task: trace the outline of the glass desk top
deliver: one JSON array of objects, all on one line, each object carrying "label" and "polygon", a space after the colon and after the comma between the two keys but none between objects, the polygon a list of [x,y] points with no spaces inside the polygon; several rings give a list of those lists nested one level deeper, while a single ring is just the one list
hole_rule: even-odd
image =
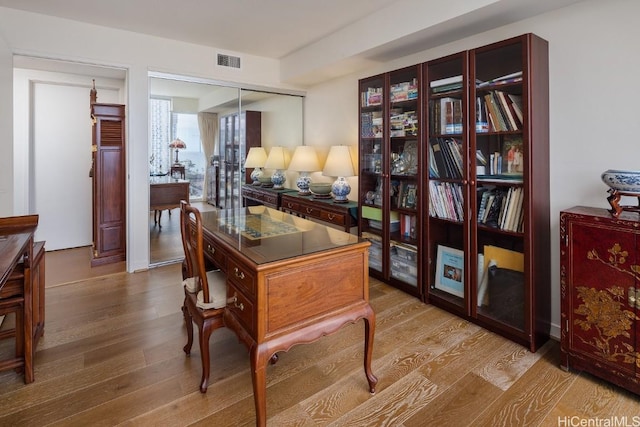
[{"label": "glass desk top", "polygon": [[257,264],[267,263],[342,247],[367,242],[355,235],[264,206],[254,206],[239,209],[202,212],[203,228],[219,240],[231,246]]}]

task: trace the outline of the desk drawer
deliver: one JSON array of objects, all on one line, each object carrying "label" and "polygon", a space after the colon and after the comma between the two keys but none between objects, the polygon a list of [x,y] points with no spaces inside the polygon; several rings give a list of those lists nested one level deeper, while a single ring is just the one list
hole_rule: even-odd
[{"label": "desk drawer", "polygon": [[338,225],[343,226],[346,224],[345,217],[345,215],[338,213],[322,210],[321,213],[321,219],[324,221],[334,224]]},{"label": "desk drawer", "polygon": [[204,239],[205,257],[210,261],[218,268],[219,268],[223,271],[226,271],[226,256],[225,252],[212,242],[205,236]]},{"label": "desk drawer", "polygon": [[230,300],[228,303],[226,308],[233,314],[246,329],[249,334],[254,335],[254,312],[255,314],[254,306],[251,300],[245,296],[243,292],[232,283],[228,281],[227,295]]},{"label": "desk drawer", "polygon": [[236,262],[233,258],[229,258],[227,276],[229,281],[233,282],[233,284],[242,290],[251,297],[255,297],[255,277],[249,271],[249,269]]}]

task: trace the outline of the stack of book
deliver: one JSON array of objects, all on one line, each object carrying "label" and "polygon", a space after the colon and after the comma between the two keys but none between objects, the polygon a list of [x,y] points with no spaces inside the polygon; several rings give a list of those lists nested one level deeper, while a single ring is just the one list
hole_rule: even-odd
[{"label": "stack of book", "polygon": [[483,109],[485,116],[488,120],[489,129],[496,131],[516,131],[522,129],[523,120],[522,103],[522,96],[511,94],[501,91],[494,90],[487,93],[477,104],[482,104],[478,108]]},{"label": "stack of book", "polygon": [[438,218],[456,221],[463,221],[464,217],[464,200],[462,192],[462,188],[458,183],[429,181],[429,210],[430,216]]},{"label": "stack of book", "polygon": [[377,106],[381,105],[383,100],[383,96],[382,87],[376,88],[368,88],[367,91],[361,93],[361,107]]},{"label": "stack of book", "polygon": [[390,85],[390,100],[393,104],[393,102],[398,102],[410,100],[414,100],[418,98],[418,91],[417,80],[415,77],[411,82],[406,82],[398,83]]},{"label": "stack of book", "polygon": [[430,86],[432,94],[444,94],[450,92],[461,91],[463,79],[462,75],[458,75],[450,77],[431,81]]},{"label": "stack of book", "polygon": [[463,132],[463,123],[462,100],[458,98],[445,97],[437,99],[431,101],[430,109],[432,132],[434,134],[458,134]]},{"label": "stack of book", "polygon": [[462,142],[452,138],[430,138],[429,143],[429,169],[431,178],[438,178],[461,179],[464,173],[463,165]]},{"label": "stack of book", "polygon": [[381,138],[383,134],[382,113],[383,112],[375,111],[373,112],[365,112],[361,113],[361,138]]},{"label": "stack of book", "polygon": [[496,188],[490,189],[483,187],[478,190],[482,193],[478,197],[480,198],[477,219],[478,223],[494,228],[515,232],[522,232],[523,222],[523,187]]}]

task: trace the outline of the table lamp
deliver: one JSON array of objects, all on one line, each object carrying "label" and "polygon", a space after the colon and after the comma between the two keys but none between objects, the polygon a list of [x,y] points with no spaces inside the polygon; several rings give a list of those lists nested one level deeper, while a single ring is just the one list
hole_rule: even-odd
[{"label": "table lamp", "polygon": [[310,195],[311,193],[309,187],[311,180],[309,173],[321,170],[315,149],[310,146],[298,146],[295,150],[288,169],[290,170],[299,172],[300,174],[296,182],[296,184],[299,190],[298,195]]},{"label": "table lamp", "polygon": [[247,155],[244,166],[246,168],[254,168],[250,175],[252,181],[252,185],[261,185],[259,179],[264,173],[263,168],[267,159],[267,153],[263,147],[251,147]]},{"label": "table lamp", "polygon": [[174,164],[179,164],[178,155],[179,148],[180,149],[186,149],[186,143],[177,137],[176,139],[169,144],[170,149],[175,149],[175,160]]},{"label": "table lamp", "polygon": [[288,165],[290,158],[288,151],[284,148],[279,146],[271,148],[266,161],[264,167],[268,169],[274,169],[271,179],[274,189],[284,189],[283,183],[287,180],[284,171]]},{"label": "table lamp", "polygon": [[349,148],[350,147],[343,145],[331,147],[322,173],[324,176],[337,177],[336,181],[332,185],[332,192],[334,196],[334,202],[339,203],[345,203],[349,201],[347,197],[351,190],[351,188],[345,177],[354,176],[355,174]]}]

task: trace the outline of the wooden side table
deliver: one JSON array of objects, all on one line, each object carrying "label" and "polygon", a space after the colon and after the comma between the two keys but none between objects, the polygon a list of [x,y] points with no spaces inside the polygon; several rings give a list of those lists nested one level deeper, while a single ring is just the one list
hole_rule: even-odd
[{"label": "wooden side table", "polygon": [[277,190],[272,188],[250,185],[242,185],[242,196],[244,200],[244,205],[247,206],[263,205],[275,209],[280,209],[281,205],[281,197],[283,194],[292,192],[298,190],[284,189]]},{"label": "wooden side table", "polygon": [[313,196],[306,196],[298,195],[297,192],[289,192],[281,195],[281,210],[306,218],[311,218],[342,227],[346,232],[350,232],[352,227],[357,226],[358,222],[358,210],[357,203],[351,201],[347,203],[336,203],[331,199],[318,199]]},{"label": "wooden side table", "polygon": [[175,164],[171,166],[170,171],[170,176],[174,178],[174,174],[178,174],[180,179],[185,179],[186,175],[185,170],[185,166],[183,165]]}]

